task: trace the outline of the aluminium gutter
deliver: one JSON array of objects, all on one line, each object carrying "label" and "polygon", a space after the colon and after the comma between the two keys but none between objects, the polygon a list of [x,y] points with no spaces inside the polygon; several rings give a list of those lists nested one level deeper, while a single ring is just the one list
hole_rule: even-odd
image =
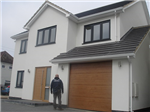
[{"label": "aluminium gutter", "polygon": [[75,58],[63,59],[53,59],[49,61],[52,63],[70,63],[85,62],[98,61],[112,59],[121,59],[126,58],[128,57],[126,56],[135,57],[135,54],[133,53],[127,53],[129,54],[124,54],[112,55],[102,56],[88,57]]}]

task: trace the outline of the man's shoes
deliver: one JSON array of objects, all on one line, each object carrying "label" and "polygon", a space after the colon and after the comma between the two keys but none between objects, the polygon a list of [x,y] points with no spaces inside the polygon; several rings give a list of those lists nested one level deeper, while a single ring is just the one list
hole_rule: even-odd
[{"label": "man's shoes", "polygon": [[61,111],[65,109],[59,108],[60,111],[61,109]]}]

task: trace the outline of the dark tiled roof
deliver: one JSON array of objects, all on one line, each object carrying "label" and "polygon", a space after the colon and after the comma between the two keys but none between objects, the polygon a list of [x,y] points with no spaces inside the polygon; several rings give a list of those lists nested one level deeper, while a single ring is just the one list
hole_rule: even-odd
[{"label": "dark tiled roof", "polygon": [[69,51],[65,53],[63,53],[54,58],[53,60],[58,59],[67,59],[76,58],[87,57],[104,56],[113,55],[122,54],[135,53],[136,50],[142,41],[145,36],[148,32],[150,28],[150,26],[145,26],[143,27],[133,28],[126,33],[121,39],[121,40],[117,42],[113,42],[102,44],[92,45],[88,46],[76,47]]},{"label": "dark tiled roof", "polygon": [[0,54],[1,58],[1,62],[9,63],[12,64],[13,62],[13,58],[10,54],[5,51],[1,52],[1,56]]},{"label": "dark tiled roof", "polygon": [[114,9],[120,7],[122,7],[132,2],[132,0],[128,1],[124,1],[116,3],[102,7],[91,10],[80,13],[74,15],[77,16],[79,18],[90,15],[98,13],[109,10]]}]

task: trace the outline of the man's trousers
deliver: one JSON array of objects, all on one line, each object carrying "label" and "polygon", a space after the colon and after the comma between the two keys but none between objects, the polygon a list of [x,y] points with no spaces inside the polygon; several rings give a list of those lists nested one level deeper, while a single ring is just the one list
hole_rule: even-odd
[{"label": "man's trousers", "polygon": [[56,100],[58,97],[58,108],[61,109],[62,108],[61,105],[61,90],[60,92],[54,93],[53,96],[53,105],[55,110],[57,107]]}]

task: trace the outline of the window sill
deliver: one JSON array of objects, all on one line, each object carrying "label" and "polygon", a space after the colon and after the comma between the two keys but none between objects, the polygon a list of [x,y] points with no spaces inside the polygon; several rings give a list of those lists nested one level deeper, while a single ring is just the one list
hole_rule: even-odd
[{"label": "window sill", "polygon": [[21,52],[18,54],[26,54],[28,52]]},{"label": "window sill", "polygon": [[43,46],[48,45],[55,44],[55,42],[50,43],[37,45],[35,47]]},{"label": "window sill", "polygon": [[16,87],[14,88],[22,89],[24,87]]},{"label": "window sill", "polygon": [[84,42],[82,45],[86,44],[90,44],[99,42],[110,41],[112,39],[107,39],[103,40],[93,41],[88,42]]}]

